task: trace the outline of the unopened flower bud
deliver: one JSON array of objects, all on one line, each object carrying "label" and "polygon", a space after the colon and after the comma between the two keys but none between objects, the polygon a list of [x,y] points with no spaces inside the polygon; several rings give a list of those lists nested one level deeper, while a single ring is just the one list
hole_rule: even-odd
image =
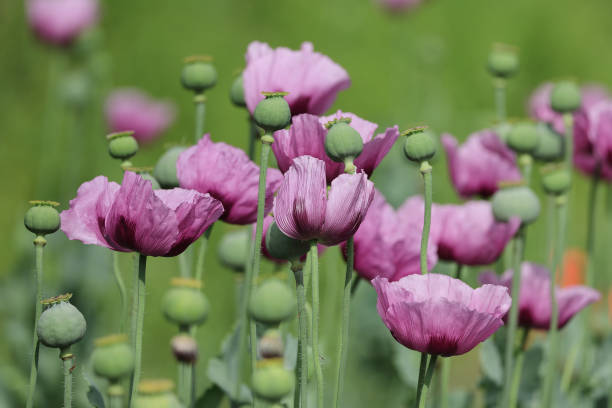
[{"label": "unopened flower bud", "polygon": [[178,182],[176,165],[179,155],[187,148],[183,146],[176,146],[167,150],[160,158],[154,168],[153,175],[163,189],[170,189],[180,187]]},{"label": "unopened flower bud", "polygon": [[192,56],[185,59],[185,64],[182,70],[181,77],[181,82],[184,87],[197,93],[201,93],[215,85],[217,81],[217,71],[211,63],[212,59],[207,56]]},{"label": "unopened flower bud", "polygon": [[562,136],[555,132],[551,125],[546,123],[539,123],[537,127],[539,134],[539,142],[537,147],[531,154],[535,159],[546,162],[557,161],[561,160],[564,156],[565,152],[565,145]]},{"label": "unopened flower bud", "polygon": [[268,329],[263,335],[260,339],[258,343],[258,348],[259,354],[262,359],[279,358],[283,357],[284,352],[284,348],[282,339],[280,331],[273,329]]},{"label": "unopened flower bud", "polygon": [[47,308],[41,315],[38,321],[37,328],[37,334],[41,343],[49,347],[64,349],[76,343],[83,338],[86,330],[86,323],[85,319],[78,309],[68,302],[72,294],[67,294],[48,299],[42,301]]},{"label": "unopened flower bud", "polygon": [[571,186],[571,176],[568,170],[562,166],[554,166],[542,169],[542,175],[541,180],[544,191],[548,194],[555,195],[562,195],[568,192]]},{"label": "unopened flower bud", "polygon": [[183,406],[173,392],[174,386],[172,381],[165,379],[159,379],[157,380],[145,380],[141,381],[138,387],[138,393],[134,402],[134,408],[183,408]]},{"label": "unopened flower bud", "polygon": [[560,113],[567,113],[572,112],[580,108],[582,98],[580,89],[573,81],[562,81],[555,84],[552,90],[550,98],[550,105],[552,109]]},{"label": "unopened flower bud", "polygon": [[507,136],[506,143],[511,149],[518,153],[530,153],[536,149],[539,143],[539,137],[540,133],[535,124],[526,122],[516,124],[511,128]]},{"label": "unopened flower bud", "polygon": [[171,280],[171,288],[167,291],[162,300],[162,309],[165,316],[168,320],[180,326],[187,327],[193,325],[199,325],[205,322],[207,318],[209,310],[209,303],[206,297],[201,291],[201,282],[197,280],[184,278],[175,278]]},{"label": "unopened flower bud", "polygon": [[122,132],[118,132],[107,135],[107,139],[109,142],[109,153],[114,159],[127,160],[135,155],[138,151],[139,146],[137,140],[133,137],[134,131],[124,131]]},{"label": "unopened flower bud", "polygon": [[237,76],[232,84],[230,91],[230,96],[231,102],[235,105],[239,107],[245,107],[246,105],[245,97],[244,93],[243,78],[242,74]]},{"label": "unopened flower bud", "polygon": [[93,369],[95,374],[99,376],[107,379],[113,382],[129,375],[134,370],[134,357],[132,348],[128,343],[127,335],[119,334],[98,338],[95,342],[96,347],[92,355]]},{"label": "unopened flower bud", "polygon": [[180,334],[173,337],[171,341],[172,352],[177,360],[181,362],[192,364],[196,362],[198,357],[198,347],[196,342],[194,338],[189,335],[184,334]]},{"label": "unopened flower bud", "polygon": [[291,122],[291,114],[289,105],[284,98],[288,93],[284,92],[263,92],[265,98],[258,103],[253,113],[253,117],[257,125],[267,132],[273,132],[285,128]]},{"label": "unopened flower bud", "polygon": [[519,59],[515,47],[503,44],[495,44],[488,58],[487,68],[492,75],[498,78],[509,78],[517,73],[519,66]]},{"label": "unopened flower bud", "polygon": [[252,380],[252,388],[255,395],[263,400],[272,403],[278,403],[292,391],[295,381],[295,374],[284,368],[281,359],[262,360],[254,372]]},{"label": "unopened flower bud", "polygon": [[353,160],[359,156],[363,149],[363,141],[358,131],[350,126],[350,118],[340,118],[327,123],[326,126],[329,130],[326,136],[324,145],[326,153],[333,161],[347,163],[347,166],[354,168]]},{"label": "unopened flower bud", "polygon": [[159,183],[151,173],[154,167],[127,167],[123,170],[133,172],[139,175],[142,179],[150,181],[153,189],[159,189],[161,188]]},{"label": "unopened flower bud", "polygon": [[523,224],[529,224],[536,220],[540,212],[540,204],[539,200],[533,191],[528,187],[521,183],[506,183],[492,196],[492,208],[494,216],[498,221],[507,222],[513,217],[517,217],[521,220]]},{"label": "unopened flower bud", "polygon": [[250,243],[249,230],[244,228],[239,230],[229,232],[224,235],[221,240],[218,247],[218,256],[221,263],[226,267],[238,272],[244,272],[248,260]]},{"label": "unopened flower bud", "polygon": [[298,259],[307,253],[310,246],[307,241],[301,241],[290,237],[286,235],[280,230],[275,222],[273,222],[268,229],[266,233],[265,243],[268,254],[272,257],[278,259],[292,261]]},{"label": "unopened flower bud", "polygon": [[59,203],[51,201],[44,201],[36,200],[29,203],[33,205],[27,212],[24,217],[24,224],[27,229],[33,233],[41,236],[53,233],[59,229],[60,225],[60,217],[58,212],[55,207],[59,206]]},{"label": "unopened flower bud", "polygon": [[272,278],[265,281],[258,287],[254,290],[249,303],[249,312],[252,318],[258,322],[270,325],[277,325],[293,316],[296,310],[296,300],[295,296],[286,283],[276,278]]},{"label": "unopened flower bud", "polygon": [[426,131],[426,127],[418,127],[402,132],[402,136],[406,136],[404,147],[404,152],[407,158],[410,160],[418,163],[431,160],[435,154],[437,148],[436,143],[432,136]]}]

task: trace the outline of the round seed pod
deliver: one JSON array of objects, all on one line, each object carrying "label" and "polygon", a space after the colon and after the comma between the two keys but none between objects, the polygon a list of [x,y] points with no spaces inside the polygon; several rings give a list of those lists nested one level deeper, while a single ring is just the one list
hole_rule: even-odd
[{"label": "round seed pod", "polygon": [[184,87],[197,93],[200,93],[214,86],[217,81],[217,71],[211,63],[212,59],[207,56],[194,56],[185,58],[185,64],[182,70],[181,77],[181,82]]},{"label": "round seed pod", "polygon": [[540,123],[536,126],[539,133],[539,143],[535,150],[531,153],[534,158],[540,161],[547,162],[559,161],[564,157],[565,151],[565,144],[561,135],[555,132],[553,128],[548,124],[544,123]]},{"label": "round seed pod", "polygon": [[162,300],[162,310],[166,318],[171,322],[181,326],[201,325],[207,319],[210,306],[206,297],[201,291],[201,282],[193,279],[179,278],[175,278],[171,280],[171,288],[167,291]]},{"label": "round seed pod", "polygon": [[560,113],[567,113],[572,112],[580,108],[582,97],[580,88],[573,81],[562,81],[555,84],[552,90],[550,98],[550,105],[552,109]]},{"label": "round seed pod", "polygon": [[28,230],[37,235],[43,235],[50,234],[58,230],[60,226],[60,217],[58,212],[55,207],[56,207],[60,204],[52,201],[37,201],[29,201],[33,206],[27,211],[24,217],[24,225]]},{"label": "round seed pod", "polygon": [[138,393],[134,402],[134,408],[183,408],[183,407],[176,395],[172,392],[174,388],[172,381],[165,379],[160,379],[156,380],[145,380],[141,381],[138,387]]},{"label": "round seed pod", "polygon": [[125,167],[123,170],[133,172],[139,175],[142,179],[150,181],[153,189],[159,189],[161,188],[159,183],[151,173],[154,167]]},{"label": "round seed pod", "polygon": [[196,342],[192,336],[184,334],[180,334],[173,337],[171,341],[171,346],[173,354],[178,361],[187,363],[192,364],[196,362],[198,357],[198,347]]},{"label": "round seed pod", "polygon": [[258,322],[270,325],[277,325],[293,316],[296,310],[296,297],[287,284],[276,278],[272,278],[265,281],[258,287],[254,290],[249,303],[249,312],[252,318]]},{"label": "round seed pod", "polygon": [[406,138],[404,146],[404,153],[409,160],[419,163],[431,160],[435,154],[437,147],[436,142],[432,136],[427,132],[425,132],[426,127],[417,127],[419,128],[410,129],[402,133]]},{"label": "round seed pod", "polygon": [[248,228],[238,230],[226,233],[222,238],[218,247],[218,256],[221,263],[226,267],[240,273],[245,272],[246,262],[248,262],[250,241]]},{"label": "round seed pod", "polygon": [[112,133],[106,136],[109,143],[108,147],[110,156],[116,159],[126,160],[134,156],[138,151],[139,146],[137,140],[133,137],[134,131],[124,131]]},{"label": "round seed pod", "polygon": [[64,349],[78,342],[84,336],[86,329],[86,322],[84,317],[76,307],[68,302],[72,295],[68,294],[49,299],[43,301],[43,304],[49,306],[41,315],[38,321],[37,328],[37,334],[41,343],[48,347]]},{"label": "round seed pod", "polygon": [[516,124],[512,127],[507,136],[506,143],[511,149],[518,153],[532,153],[538,146],[540,133],[535,124],[526,122]]},{"label": "round seed pod", "polygon": [[519,66],[519,59],[516,50],[510,46],[499,44],[496,45],[488,56],[487,67],[489,71],[494,77],[501,78],[508,78],[513,76],[518,72]]},{"label": "round seed pod", "polygon": [[95,374],[99,376],[107,379],[113,382],[129,375],[134,370],[134,357],[132,349],[128,342],[127,336],[120,334],[105,337],[95,340],[96,347],[92,355],[93,369]]},{"label": "round seed pod", "polygon": [[270,359],[262,361],[260,365],[255,371],[252,378],[252,388],[255,395],[261,399],[271,403],[278,403],[291,392],[295,383],[295,377],[294,373],[284,368],[282,363],[282,359]]},{"label": "round seed pod", "polygon": [[326,126],[329,129],[325,139],[324,145],[326,153],[333,161],[340,162],[345,162],[348,160],[351,164],[354,159],[360,155],[363,149],[363,141],[359,133],[349,125],[351,118],[343,118],[329,122]]},{"label": "round seed pod", "polygon": [[267,230],[265,240],[266,250],[271,257],[278,259],[292,261],[300,258],[308,252],[310,246],[308,242],[297,240],[287,236],[280,230],[274,221]]},{"label": "round seed pod", "polygon": [[543,189],[547,194],[556,195],[562,195],[568,192],[571,186],[571,174],[563,167],[558,167],[556,166],[551,168],[542,169],[542,175],[541,180]]},{"label": "round seed pod", "polygon": [[507,184],[503,186],[493,195],[492,202],[492,208],[494,216],[498,221],[507,222],[513,217],[519,217],[524,225],[529,224],[536,220],[539,215],[541,209],[539,200],[533,191],[525,185],[516,183],[517,184]]},{"label": "round seed pod", "polygon": [[167,150],[159,159],[153,170],[153,175],[163,189],[170,189],[180,187],[178,182],[176,165],[179,155],[187,148],[183,146],[176,146]]},{"label": "round seed pod", "polygon": [[246,103],[244,93],[243,78],[242,73],[235,78],[230,89],[230,99],[233,104],[239,107],[245,107]]},{"label": "round seed pod", "polygon": [[262,359],[279,358],[283,357],[284,352],[284,348],[282,339],[280,331],[273,329],[268,329],[260,339],[258,343],[258,350],[259,354]]},{"label": "round seed pod", "polygon": [[277,130],[283,129],[291,122],[291,114],[289,105],[284,98],[287,94],[286,92],[263,92],[265,98],[258,103],[253,113],[253,117],[257,125],[267,132],[273,132]]}]

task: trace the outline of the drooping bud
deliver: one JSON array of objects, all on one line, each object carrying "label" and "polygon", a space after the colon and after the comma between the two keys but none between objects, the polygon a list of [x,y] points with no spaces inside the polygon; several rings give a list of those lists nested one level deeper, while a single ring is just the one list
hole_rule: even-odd
[{"label": "drooping bud", "polygon": [[273,222],[268,229],[266,233],[265,243],[267,251],[271,257],[278,259],[290,261],[296,260],[305,255],[308,251],[310,246],[307,241],[301,241],[287,236],[280,230],[275,222]]},{"label": "drooping bud", "polygon": [[429,132],[426,132],[426,127],[416,127],[402,132],[402,136],[406,136],[404,147],[404,153],[409,160],[419,163],[431,160],[435,154],[437,147],[434,139]]},{"label": "drooping bud", "polygon": [[58,212],[55,207],[59,206],[59,203],[52,201],[33,200],[29,203],[33,205],[26,213],[24,217],[24,224],[27,229],[38,236],[42,236],[53,233],[59,229],[60,225],[60,217]]},{"label": "drooping bud", "polygon": [[289,105],[283,97],[289,94],[286,92],[261,92],[266,97],[258,103],[253,113],[253,117],[257,125],[269,133],[285,128],[291,122],[291,114]]},{"label": "drooping bud", "polygon": [[507,182],[500,185],[500,189],[492,196],[492,208],[494,216],[498,221],[507,222],[514,217],[518,217],[524,225],[529,224],[536,220],[539,215],[541,209],[539,200],[532,190],[521,182]]},{"label": "drooping bud", "polygon": [[510,45],[504,44],[495,44],[488,57],[487,67],[489,71],[494,77],[506,79],[512,77],[518,72],[519,64],[519,60],[516,48]]},{"label": "drooping bud", "polygon": [[212,58],[208,56],[191,56],[184,59],[185,64],[182,70],[181,77],[181,82],[184,87],[197,93],[201,93],[215,85],[217,81],[217,74],[216,70],[212,64]]},{"label": "drooping bud", "polygon": [[46,308],[41,315],[38,321],[37,328],[38,337],[41,343],[49,347],[56,348],[65,349],[78,342],[84,336],[86,329],[86,323],[85,319],[79,310],[69,302],[72,294],[67,294],[43,300],[42,303]]},{"label": "drooping bud", "polygon": [[134,132],[130,130],[131,131],[125,131],[112,133],[106,136],[109,143],[109,153],[113,158],[125,161],[134,156],[138,151],[139,146],[137,140],[133,136]]},{"label": "drooping bud", "polygon": [[284,368],[282,359],[267,359],[259,362],[258,366],[253,374],[252,383],[252,388],[254,393],[257,397],[270,403],[278,403],[292,391],[295,381],[295,375],[290,371]]},{"label": "drooping bud", "polygon": [[351,118],[341,118],[330,121],[325,125],[328,130],[325,140],[324,145],[326,153],[333,161],[345,163],[345,171],[351,173],[356,169],[352,161],[359,156],[363,150],[363,141],[358,131],[349,125]]},{"label": "drooping bud", "polygon": [[295,296],[286,283],[276,278],[272,278],[265,281],[258,287],[254,290],[249,303],[249,312],[252,318],[258,322],[270,325],[277,325],[293,316],[296,310],[296,300]]},{"label": "drooping bud", "polygon": [[138,387],[138,393],[134,402],[134,408],[183,408],[183,407],[176,395],[172,392],[174,388],[174,384],[171,380],[163,379],[158,379],[156,380],[145,380],[141,381]]},{"label": "drooping bud", "polygon": [[514,124],[507,135],[506,143],[511,149],[518,153],[532,153],[538,146],[540,133],[535,124],[527,122]]},{"label": "drooping bud", "polygon": [[108,380],[114,382],[129,375],[134,370],[134,357],[132,348],[128,343],[127,336],[122,334],[116,334],[100,338],[95,341],[95,349],[92,356],[93,368],[95,374]]},{"label": "drooping bud", "polygon": [[560,113],[570,113],[580,108],[582,96],[581,95],[581,91],[577,84],[572,81],[562,81],[555,84],[552,90],[550,98],[550,105],[553,110]]},{"label": "drooping bud", "polygon": [[262,359],[279,358],[283,357],[284,352],[284,348],[282,339],[280,331],[275,329],[268,329],[263,335],[260,339],[258,345],[258,349],[259,355]]},{"label": "drooping bud", "polygon": [[537,147],[531,154],[535,159],[546,162],[559,161],[564,157],[565,151],[565,144],[561,135],[560,135],[554,130],[550,124],[544,123],[540,123],[536,126],[539,133],[539,142]]},{"label": "drooping bud", "polygon": [[166,151],[159,159],[153,170],[153,175],[163,189],[170,189],[179,187],[179,182],[177,176],[176,164],[179,156],[188,147],[180,146],[174,146]]},{"label": "drooping bud", "polygon": [[221,263],[226,267],[241,273],[245,271],[246,263],[248,261],[250,241],[249,233],[248,229],[243,228],[238,230],[229,232],[224,235],[221,240],[218,247],[218,256]]},{"label": "drooping bud", "polygon": [[175,278],[171,280],[171,288],[167,291],[162,300],[162,310],[166,318],[171,322],[183,327],[187,327],[204,323],[207,318],[209,310],[209,303],[206,297],[201,290],[201,282],[195,279],[181,278]]},{"label": "drooping bud", "polygon": [[562,195],[568,192],[571,186],[571,176],[569,172],[564,166],[555,165],[552,165],[542,168],[542,175],[541,180],[543,189],[547,194],[554,195]]},{"label": "drooping bud", "polygon": [[239,107],[245,107],[246,105],[243,82],[243,77],[242,73],[237,76],[232,84],[230,91],[230,99],[233,104]]},{"label": "drooping bud", "polygon": [[123,170],[133,172],[139,175],[142,179],[150,181],[153,189],[161,189],[160,185],[153,175],[151,173],[154,167],[125,167]]},{"label": "drooping bud", "polygon": [[173,337],[171,341],[171,345],[172,351],[176,359],[181,362],[192,364],[196,362],[198,357],[198,347],[196,342],[194,338],[189,335],[184,334],[180,334]]}]

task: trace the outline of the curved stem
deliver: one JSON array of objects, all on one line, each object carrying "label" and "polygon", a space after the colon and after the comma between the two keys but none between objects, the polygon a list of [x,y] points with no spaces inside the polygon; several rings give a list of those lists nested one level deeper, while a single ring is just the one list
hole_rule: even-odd
[{"label": "curved stem", "polygon": [[196,143],[202,138],[204,130],[205,112],[205,103],[206,99],[203,93],[194,95],[195,113],[195,141]]},{"label": "curved stem", "polygon": [[349,335],[350,309],[350,304],[352,291],[351,282],[353,274],[354,262],[354,238],[350,237],[347,241],[346,246],[346,251],[347,255],[345,279],[343,292],[342,323],[340,329],[338,344],[338,350],[339,362],[338,364],[335,388],[336,392],[335,407],[340,407],[341,403],[343,384],[343,374],[345,369],[348,350],[348,345],[347,343]]},{"label": "curved stem", "polygon": [[312,241],[308,256],[310,259],[310,265],[312,272],[312,341],[314,365],[315,371],[317,399],[317,407],[322,408],[324,392],[323,387],[323,377],[320,359],[319,342],[319,283],[318,260],[318,250],[316,241]]},{"label": "curved stem", "polygon": [[115,282],[119,291],[120,296],[121,308],[120,332],[124,332],[126,323],[127,315],[127,297],[125,285],[121,274],[119,252],[115,251],[112,251],[113,259],[113,271]]},{"label": "curved stem", "polygon": [[499,122],[506,122],[506,79],[497,79],[494,81],[495,95],[495,102],[497,118]]},{"label": "curved stem", "polygon": [[424,182],[424,206],[424,220],[421,240],[420,261],[420,269],[422,274],[426,274],[428,272],[427,259],[427,249],[429,237],[431,221],[432,193],[432,182],[431,165],[426,161],[421,163],[420,169]]},{"label": "curved stem", "polygon": [[73,356],[70,352],[70,347],[61,350],[60,355],[61,361],[62,359],[64,378],[64,403],[63,408],[71,408],[72,404],[72,372],[74,368],[73,365]]},{"label": "curved stem", "polygon": [[40,345],[37,333],[37,324],[42,312],[42,306],[41,302],[42,298],[43,272],[43,249],[47,241],[42,236],[38,236],[34,241],[35,249],[36,288],[35,311],[33,334],[32,353],[30,369],[30,375],[28,392],[26,406],[28,408],[32,408],[34,403],[35,390],[36,386],[38,369],[39,349]]},{"label": "curved stem", "polygon": [[142,360],[142,346],[144,319],[145,303],[146,277],[146,263],[147,257],[139,253],[135,277],[135,285],[133,289],[133,302],[131,328],[132,340],[134,351],[134,370],[132,375],[132,379],[130,387],[130,407],[134,406],[134,401],[136,397],[138,385],[140,381]]},{"label": "curved stem", "polygon": [[294,272],[296,284],[297,299],[298,307],[298,351],[296,369],[296,382],[297,386],[294,401],[294,407],[307,408],[307,400],[308,392],[307,388],[308,368],[308,337],[306,304],[304,282],[304,271],[302,265],[295,268]]},{"label": "curved stem", "polygon": [[523,365],[524,359],[526,342],[529,334],[529,329],[523,329],[522,334],[522,338],[520,347],[516,351],[516,360],[510,399],[510,408],[516,408],[518,400],[518,396]]}]

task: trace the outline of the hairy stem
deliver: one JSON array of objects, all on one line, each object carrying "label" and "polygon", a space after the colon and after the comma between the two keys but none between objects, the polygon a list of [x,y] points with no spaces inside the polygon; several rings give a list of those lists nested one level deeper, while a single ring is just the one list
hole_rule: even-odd
[{"label": "hairy stem", "polygon": [[72,353],[70,351],[70,347],[60,350],[60,358],[62,361],[64,377],[64,403],[63,408],[71,408],[72,404],[72,372],[74,368],[73,365],[74,361]]},{"label": "hairy stem", "polygon": [[302,266],[298,266],[294,271],[296,286],[298,309],[298,351],[296,369],[296,382],[297,386],[294,401],[294,407],[308,408],[307,401],[308,391],[307,387],[308,369],[308,329],[304,282],[304,271]]},{"label": "hairy stem", "polygon": [[427,257],[427,250],[430,230],[431,220],[432,194],[432,176],[431,171],[432,169],[428,161],[421,162],[420,170],[424,181],[424,206],[424,220],[421,240],[420,259],[420,269],[422,274],[426,274],[428,272]]},{"label": "hairy stem", "polygon": [[32,350],[29,385],[26,406],[28,408],[32,408],[34,403],[35,390],[36,386],[38,369],[39,351],[40,344],[38,339],[37,330],[37,324],[42,312],[42,306],[41,302],[42,298],[43,272],[43,249],[46,244],[46,240],[41,236],[37,236],[34,241],[35,249],[35,256],[36,284],[35,313],[33,331]]}]

